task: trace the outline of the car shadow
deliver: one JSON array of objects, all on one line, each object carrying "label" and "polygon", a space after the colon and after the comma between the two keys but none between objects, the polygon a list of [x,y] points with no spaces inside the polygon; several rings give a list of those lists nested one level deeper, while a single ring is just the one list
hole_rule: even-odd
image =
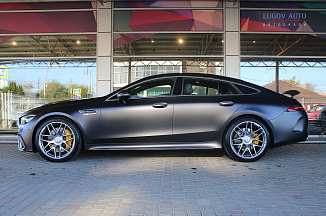
[{"label": "car shadow", "polygon": [[100,160],[110,158],[110,159],[114,158],[119,159],[126,158],[149,158],[153,157],[158,158],[164,158],[168,157],[172,158],[179,157],[223,157],[225,154],[223,150],[219,149],[218,150],[214,149],[209,149],[201,150],[195,149],[197,150],[115,150],[93,151],[83,151],[73,160],[79,160],[96,159]]}]

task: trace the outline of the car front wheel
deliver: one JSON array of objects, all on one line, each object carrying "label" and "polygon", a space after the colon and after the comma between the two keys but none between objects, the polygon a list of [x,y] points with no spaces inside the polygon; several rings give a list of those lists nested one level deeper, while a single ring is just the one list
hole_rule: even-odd
[{"label": "car front wheel", "polygon": [[270,135],[268,130],[264,124],[258,120],[253,118],[241,118],[230,125],[225,135],[223,143],[223,147],[228,155],[234,159],[239,161],[246,162],[252,162],[257,160],[264,156],[268,150],[270,143]]},{"label": "car front wheel", "polygon": [[80,151],[82,147],[82,141],[79,130],[75,124],[69,120],[65,118],[51,118],[41,124],[36,133],[35,141],[37,142],[36,146],[40,155],[44,158],[50,161],[55,162],[63,162],[68,160],[75,156],[77,156]]}]

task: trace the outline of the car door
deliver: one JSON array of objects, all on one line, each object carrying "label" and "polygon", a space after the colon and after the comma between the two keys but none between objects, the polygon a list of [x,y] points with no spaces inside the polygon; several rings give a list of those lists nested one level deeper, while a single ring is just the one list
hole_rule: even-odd
[{"label": "car door", "polygon": [[177,96],[174,109],[173,130],[176,142],[199,142],[212,141],[216,139],[223,125],[232,114],[244,104],[244,99],[239,90],[235,86],[230,83],[208,78],[184,77],[182,83],[183,86],[181,95]]},{"label": "car door", "polygon": [[133,86],[120,93],[131,96],[119,102],[117,96],[116,96],[105,101],[101,110],[101,116],[100,121],[102,138],[104,143],[112,144],[123,143],[131,143],[135,144],[140,143],[167,142],[172,142],[172,121],[175,96],[172,94],[176,78],[159,78],[152,80],[143,82]]}]

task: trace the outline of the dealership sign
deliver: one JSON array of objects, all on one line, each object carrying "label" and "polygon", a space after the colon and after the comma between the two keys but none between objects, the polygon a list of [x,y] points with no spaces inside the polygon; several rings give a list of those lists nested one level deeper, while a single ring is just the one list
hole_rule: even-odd
[{"label": "dealership sign", "polygon": [[280,12],[282,13],[276,12],[266,12],[268,13],[263,13],[263,19],[266,20],[283,20],[287,19],[292,21],[295,20],[305,20],[307,16],[307,14],[305,13],[291,13],[287,14],[286,12]]},{"label": "dealership sign", "polygon": [[9,77],[9,70],[7,66],[0,66],[0,79],[5,79]]},{"label": "dealership sign", "polygon": [[252,31],[275,32],[326,32],[326,27],[324,24],[326,21],[326,13],[322,11],[284,11],[260,10],[241,10],[241,31]]},{"label": "dealership sign", "polygon": [[73,89],[73,98],[78,99],[82,98],[81,97],[81,88],[75,88],[77,89]]}]

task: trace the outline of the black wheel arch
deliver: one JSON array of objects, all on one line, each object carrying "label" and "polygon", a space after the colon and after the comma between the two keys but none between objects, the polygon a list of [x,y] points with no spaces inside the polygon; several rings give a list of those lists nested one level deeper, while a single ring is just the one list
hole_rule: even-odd
[{"label": "black wheel arch", "polygon": [[[45,115],[38,119],[38,121],[35,125],[32,131],[33,131],[32,136],[32,142],[33,152],[36,153],[37,151],[35,140],[35,138],[37,131],[41,124],[49,119],[54,118],[65,118],[73,122],[76,126],[80,133],[82,140],[84,140],[84,136],[85,136],[83,128],[81,126],[77,120],[70,115],[65,113],[62,113],[56,112],[54,113],[49,113]],[[81,144],[84,146],[84,143]]]}]

